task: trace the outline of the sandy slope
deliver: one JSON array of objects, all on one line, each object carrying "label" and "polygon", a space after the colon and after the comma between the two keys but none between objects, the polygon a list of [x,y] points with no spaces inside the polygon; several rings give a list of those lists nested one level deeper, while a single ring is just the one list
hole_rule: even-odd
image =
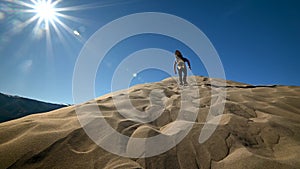
[{"label": "sandy slope", "polygon": [[[249,168],[254,169],[283,168],[287,169],[300,168],[300,87],[282,86],[254,86],[228,81],[226,86],[227,92],[224,114],[213,117],[210,122],[214,123],[216,118],[221,117],[221,121],[213,135],[205,142],[201,144],[198,141],[200,132],[205,122],[211,102],[211,90],[218,90],[219,86],[211,86],[209,79],[202,77],[196,77],[196,81],[191,81],[191,86],[184,89],[189,93],[195,92],[196,87],[199,91],[199,97],[184,102],[189,113],[197,108],[195,103],[200,102],[196,121],[187,136],[178,144],[167,152],[153,157],[143,158],[127,158],[118,156],[108,152],[98,146],[88,137],[78,121],[74,106],[64,108],[47,113],[33,115],[0,124],[0,168],[104,168],[108,169],[127,168],[168,168],[172,169],[181,168],[191,169],[196,168],[214,168],[218,169],[227,168],[234,169]],[[132,105],[137,109],[149,113],[135,116],[129,108],[122,110],[126,118],[117,111],[112,99],[113,95],[124,95],[123,91],[103,96],[97,99],[97,103],[104,116],[95,115],[95,119],[104,118],[117,131],[132,138],[145,138],[154,136],[165,132],[171,124],[174,124],[181,106],[180,101],[182,89],[178,87],[173,79],[169,78],[156,83],[134,86],[128,90]],[[160,106],[159,102],[148,100],[151,90],[158,90],[163,91],[165,104],[162,114],[152,122],[142,123],[148,118],[153,118],[154,106]],[[127,148],[134,147],[129,140],[126,144]],[[186,117],[182,117],[182,122],[191,123]],[[90,101],[76,107],[84,106],[88,108]],[[140,122],[132,121],[132,118],[139,118]],[[93,126],[94,121],[90,121],[87,125]],[[181,124],[175,124],[180,131]],[[114,140],[110,141],[114,144]]]}]

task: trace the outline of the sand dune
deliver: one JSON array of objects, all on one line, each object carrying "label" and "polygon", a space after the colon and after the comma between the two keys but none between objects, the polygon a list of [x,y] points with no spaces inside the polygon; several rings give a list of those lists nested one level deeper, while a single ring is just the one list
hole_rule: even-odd
[{"label": "sand dune", "polygon": [[[156,83],[138,85],[124,91],[120,91],[97,98],[96,103],[103,115],[96,114],[91,107],[93,101],[52,111],[47,113],[31,115],[26,117],[6,122],[0,124],[0,168],[81,168],[120,169],[134,168],[161,169],[165,168],[174,169],[180,168],[185,169],[199,168],[204,169],[220,169],[224,168],[235,169],[247,168],[254,169],[295,169],[300,167],[300,87],[292,86],[255,86],[229,81],[227,81],[226,86],[211,85],[211,79],[203,77],[189,78],[190,86],[183,89],[178,86],[172,77]],[[130,138],[124,142],[117,142],[121,140],[109,140],[110,137],[100,138],[98,143],[109,143],[121,153],[137,150],[153,148],[157,145],[171,146],[171,149],[161,154],[150,157],[143,158],[147,151],[141,153],[139,158],[123,157],[112,153],[98,146],[85,132],[86,128],[95,129],[95,133],[101,124],[96,123],[104,118],[113,129]],[[209,120],[209,125],[217,125],[215,132],[204,143],[199,143],[199,135],[203,130],[211,106],[218,108],[219,104],[211,101],[219,98],[211,93],[218,93],[219,88],[226,89],[227,94],[224,100],[225,106],[223,114],[214,114]],[[158,142],[154,145],[149,142],[139,145],[134,142],[134,138],[149,138],[161,135],[168,141],[164,142]],[[80,125],[75,109],[79,108],[85,112],[79,115],[85,120],[85,129]],[[138,115],[127,105],[125,95],[129,98],[131,103],[139,113]],[[181,134],[185,129],[191,127],[186,136]],[[183,137],[177,144],[175,135]],[[118,102],[114,104],[114,96],[119,97]],[[179,114],[179,110],[184,110],[184,114]],[[118,143],[124,145],[119,147]],[[182,95],[183,90],[186,94]]]}]

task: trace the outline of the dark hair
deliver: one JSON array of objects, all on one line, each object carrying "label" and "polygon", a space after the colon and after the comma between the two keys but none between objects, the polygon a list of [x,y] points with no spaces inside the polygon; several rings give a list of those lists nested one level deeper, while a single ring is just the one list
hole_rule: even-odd
[{"label": "dark hair", "polygon": [[184,58],[179,50],[176,50],[175,53],[175,55],[181,59],[185,62],[187,62],[190,69],[191,69],[190,61],[186,58]]},{"label": "dark hair", "polygon": [[175,53],[175,55],[182,59],[183,59],[183,57],[180,51],[178,50],[176,50]]}]

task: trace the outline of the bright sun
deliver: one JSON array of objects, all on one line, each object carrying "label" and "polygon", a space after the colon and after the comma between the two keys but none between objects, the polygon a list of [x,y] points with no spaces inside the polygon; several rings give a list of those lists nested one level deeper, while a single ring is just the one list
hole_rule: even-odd
[{"label": "bright sun", "polygon": [[[22,13],[22,17],[24,13],[24,18],[29,17],[23,21],[18,22],[10,31],[14,32],[18,32],[23,31],[25,27],[29,25],[34,24],[32,31],[32,37],[37,39],[45,37],[47,44],[47,48],[52,49],[51,39],[55,34],[63,44],[67,42],[65,38],[69,35],[75,36],[78,40],[82,40],[81,32],[76,28],[71,28],[75,26],[80,28],[85,26],[77,26],[75,25],[87,23],[84,19],[70,15],[65,14],[65,12],[76,12],[81,10],[85,10],[95,8],[100,8],[109,5],[116,5],[115,2],[106,4],[97,3],[93,4],[87,4],[72,6],[64,6],[64,0],[1,0],[11,4],[8,6],[10,6],[17,11]],[[66,23],[72,24],[72,27],[71,27]]]},{"label": "bright sun", "polygon": [[39,1],[35,3],[34,10],[35,11],[37,16],[38,16],[40,20],[41,19],[47,22],[48,21],[52,21],[56,16],[57,12],[55,6],[55,4],[50,1],[45,1],[45,0],[43,1]]},{"label": "bright sun", "polygon": [[72,6],[64,7],[62,3],[64,1],[62,0],[6,0],[13,4],[16,4],[16,8],[20,8],[20,12],[26,13],[30,13],[28,19],[15,26],[15,30],[19,31],[24,29],[23,28],[31,24],[31,23],[35,23],[35,24],[32,30],[33,38],[37,38],[37,39],[41,38],[45,36],[47,44],[47,48],[52,49],[51,39],[54,32],[60,40],[64,43],[67,35],[64,33],[68,33],[79,38],[81,37],[79,32],[75,29],[70,28],[65,22],[67,20],[74,21],[81,24],[82,19],[69,15],[63,14],[63,12],[70,11],[77,11],[82,9],[81,6]]},{"label": "bright sun", "polygon": [[68,21],[67,23],[71,23],[74,25],[82,24],[86,20],[73,16],[64,14],[64,12],[71,11],[77,11],[85,9],[93,8],[95,7],[90,5],[66,6],[63,5],[63,0],[3,0],[8,2],[17,9],[24,14],[29,13],[28,18],[19,24],[14,27],[15,32],[24,30],[23,28],[33,23],[35,23],[32,30],[33,38],[39,39],[40,38],[45,37],[47,43],[47,47],[52,48],[51,38],[56,34],[60,41],[64,43],[66,42],[65,37],[69,34],[76,37],[77,39],[81,40],[81,36],[80,32],[76,29],[70,27],[66,24],[67,19]]}]

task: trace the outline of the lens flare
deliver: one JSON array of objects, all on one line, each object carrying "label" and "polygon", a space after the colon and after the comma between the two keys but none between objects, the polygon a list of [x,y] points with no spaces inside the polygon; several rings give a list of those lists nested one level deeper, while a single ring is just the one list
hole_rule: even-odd
[{"label": "lens flare", "polygon": [[[98,2],[86,4],[78,1],[70,3],[70,1],[66,3],[62,0],[3,0],[5,4],[0,2],[0,5],[7,6],[7,11],[14,14],[17,13],[23,18],[14,18],[13,22],[13,28],[9,30],[7,34],[14,35],[26,30],[24,28],[30,25],[34,24],[30,38],[37,39],[45,38],[47,46],[47,50],[51,53],[52,49],[52,44],[51,39],[58,37],[59,41],[67,48],[69,45],[66,37],[71,36],[75,37],[79,42],[84,43],[85,39],[81,34],[82,31],[73,28],[76,27],[81,28],[85,25],[91,24],[90,21],[74,16],[76,14],[77,16],[79,11],[101,8],[109,6],[121,5],[133,2],[129,0],[125,2],[117,0],[112,0],[108,2]],[[5,13],[0,12],[0,21],[6,18]],[[65,6],[67,3],[70,6]],[[17,16],[16,14],[11,17]],[[73,24],[71,26],[67,24]]]}]

